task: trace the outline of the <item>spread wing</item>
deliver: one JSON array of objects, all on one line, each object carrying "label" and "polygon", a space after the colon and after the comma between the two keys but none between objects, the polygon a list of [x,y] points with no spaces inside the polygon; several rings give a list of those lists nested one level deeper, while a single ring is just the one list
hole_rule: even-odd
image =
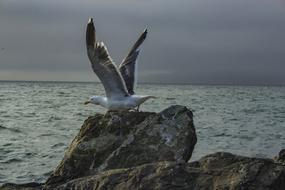
[{"label": "spread wing", "polygon": [[133,46],[130,51],[126,57],[122,62],[119,67],[119,69],[125,82],[129,94],[134,94],[134,88],[136,81],[136,66],[137,58],[139,54],[139,48],[145,39],[147,35],[147,31],[146,28],[142,34],[141,34],[139,38]]},{"label": "spread wing", "polygon": [[118,98],[126,96],[129,96],[126,86],[121,75],[113,61],[109,55],[109,54],[106,47],[103,42],[96,42],[95,29],[92,18],[91,17],[87,25],[86,34],[86,39],[87,53],[92,66],[92,68],[95,73],[101,81],[104,87],[106,94],[107,98]]}]

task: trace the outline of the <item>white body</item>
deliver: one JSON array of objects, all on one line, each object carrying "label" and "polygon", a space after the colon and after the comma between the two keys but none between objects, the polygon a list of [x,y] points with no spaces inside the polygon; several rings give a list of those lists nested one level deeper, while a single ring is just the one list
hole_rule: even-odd
[{"label": "white body", "polygon": [[129,96],[109,99],[108,98],[100,96],[94,96],[90,98],[90,103],[97,105],[99,105],[107,109],[108,110],[115,111],[124,110],[128,110],[133,109],[139,106],[148,99],[151,98],[155,98],[152,96],[146,96],[133,95]]}]

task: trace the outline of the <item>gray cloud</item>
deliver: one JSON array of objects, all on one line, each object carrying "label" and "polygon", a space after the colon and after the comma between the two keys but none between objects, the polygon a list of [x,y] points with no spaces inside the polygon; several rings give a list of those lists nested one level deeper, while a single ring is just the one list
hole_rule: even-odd
[{"label": "gray cloud", "polygon": [[183,0],[177,1],[163,0],[134,2],[130,0],[101,2],[92,0],[78,1],[72,0],[67,2],[62,0],[38,1],[34,0],[16,1],[1,0],[0,7],[0,80],[68,80],[91,81],[96,78],[92,74],[85,50],[85,28],[86,22],[90,16],[94,17],[99,40],[106,42],[111,55],[118,64],[123,58],[140,33],[145,27],[149,27],[149,35],[147,40],[144,44],[139,59],[139,81],[146,82],[186,83],[207,84],[285,84],[285,76],[282,72],[285,68],[285,4],[278,0],[242,0],[238,1],[230,0],[195,0],[189,1]]}]

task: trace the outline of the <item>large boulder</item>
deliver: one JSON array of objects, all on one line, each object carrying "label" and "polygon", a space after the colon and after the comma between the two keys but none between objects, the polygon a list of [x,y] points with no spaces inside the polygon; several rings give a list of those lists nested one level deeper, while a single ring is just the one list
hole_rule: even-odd
[{"label": "large boulder", "polygon": [[90,175],[94,175],[106,170],[128,168],[148,163],[164,161],[174,161],[180,163],[187,162],[190,158],[197,140],[195,130],[193,123],[193,116],[191,111],[183,106],[172,106],[159,113],[141,112],[110,112],[104,115],[100,114],[90,117],[85,121],[79,133],[72,142],[65,154],[65,156],[46,183],[46,187],[55,186],[65,183],[70,180]]},{"label": "large boulder", "polygon": [[221,152],[206,156],[198,161],[190,163],[181,163],[165,161],[163,162],[151,163],[129,168],[108,170],[96,175],[75,179],[53,188],[55,190],[68,190],[70,189],[85,190],[93,189],[100,190],[155,190],[227,190],[281,190],[285,189],[285,166],[274,162],[275,161],[269,159],[251,158],[233,155],[233,154]]},{"label": "large boulder", "polygon": [[72,189],[81,190],[95,189],[100,190],[154,190],[218,190],[222,189],[237,190],[278,190],[285,189],[285,150],[281,151],[275,159],[250,158],[222,152],[208,155],[195,162],[188,163],[196,141],[192,112],[183,106],[171,106],[160,113],[138,112],[128,112],[108,113],[104,115],[98,114],[88,118],[66,152],[63,159],[54,172],[45,184],[32,183],[22,184],[4,184],[0,190],[68,190]]}]

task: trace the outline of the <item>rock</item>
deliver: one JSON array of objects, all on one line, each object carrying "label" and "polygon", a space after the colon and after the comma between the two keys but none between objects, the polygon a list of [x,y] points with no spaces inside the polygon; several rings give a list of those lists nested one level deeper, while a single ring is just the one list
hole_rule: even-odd
[{"label": "rock", "polygon": [[212,189],[262,189],[266,190],[273,189],[285,189],[285,168],[283,165],[275,163],[272,159],[250,158],[221,152],[206,156],[200,159],[197,165],[199,168],[203,168],[206,173],[210,175],[210,180],[205,181],[204,188],[211,184],[214,188]]},{"label": "rock", "polygon": [[168,108],[157,114],[148,112],[112,112],[105,115],[97,114],[87,119],[84,123],[79,133],[72,142],[65,154],[63,159],[46,183],[46,188],[53,188],[74,179],[97,174],[100,172],[112,169],[117,169],[128,168],[150,163],[164,161],[174,161],[180,163],[187,162],[190,158],[197,140],[195,130],[193,123],[193,116],[191,111],[185,107],[176,105]]},{"label": "rock", "polygon": [[285,160],[285,149],[282,149],[279,153],[279,159]]},{"label": "rock", "polygon": [[285,166],[285,149],[282,149],[279,153],[277,157],[275,159],[276,162],[283,163]]},{"label": "rock", "polygon": [[102,190],[154,190],[218,190],[222,189],[237,190],[272,190],[285,189],[285,150],[280,151],[279,156],[274,159],[250,158],[223,152],[208,155],[195,162],[188,163],[197,140],[193,120],[192,112],[183,106],[171,106],[160,113],[140,112],[128,112],[108,113],[104,115],[98,114],[87,119],[66,152],[64,158],[44,185],[33,183],[19,185],[13,184],[4,184],[0,190],[36,190],[40,189],[51,190],[87,190],[91,189]]},{"label": "rock", "polygon": [[37,183],[33,182],[29,183],[23,184],[19,184],[7,183],[1,186],[0,185],[0,190],[41,190],[42,188],[42,184]]},{"label": "rock", "polygon": [[175,189],[184,190],[219,190],[223,189],[240,190],[244,189],[247,190],[278,190],[285,189],[285,166],[281,164],[276,163],[272,160],[268,159],[251,158],[238,156],[228,153],[216,153],[203,157],[198,161],[190,163],[181,163],[166,161],[146,164],[130,168],[108,170],[92,176],[88,176],[72,180],[64,184],[51,188],[55,190],[66,190],[70,189],[85,190],[91,189],[102,190],[129,190],[127,189],[134,190],[177,190]]},{"label": "rock", "polygon": [[278,159],[284,162],[285,160],[285,149],[282,149],[279,153]]}]

